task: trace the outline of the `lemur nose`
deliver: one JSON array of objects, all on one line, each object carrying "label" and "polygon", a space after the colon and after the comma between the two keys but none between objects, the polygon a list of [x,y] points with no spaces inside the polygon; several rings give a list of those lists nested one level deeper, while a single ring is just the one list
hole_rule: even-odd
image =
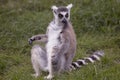
[{"label": "lemur nose", "polygon": [[66,21],[68,20],[64,19],[63,18],[62,23],[66,24],[68,22]]}]

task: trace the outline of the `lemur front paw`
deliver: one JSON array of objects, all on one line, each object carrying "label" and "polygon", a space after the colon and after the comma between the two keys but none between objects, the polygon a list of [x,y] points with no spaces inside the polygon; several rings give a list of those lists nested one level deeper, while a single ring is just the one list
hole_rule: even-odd
[{"label": "lemur front paw", "polygon": [[30,75],[36,78],[40,75],[38,74],[34,73],[36,74],[32,74]]},{"label": "lemur front paw", "polygon": [[31,39],[28,39],[29,44],[31,45],[32,43],[35,39],[33,38],[29,38]]},{"label": "lemur front paw", "polygon": [[52,80],[53,76],[51,75],[47,75],[49,76],[45,76],[44,79],[47,80]]}]

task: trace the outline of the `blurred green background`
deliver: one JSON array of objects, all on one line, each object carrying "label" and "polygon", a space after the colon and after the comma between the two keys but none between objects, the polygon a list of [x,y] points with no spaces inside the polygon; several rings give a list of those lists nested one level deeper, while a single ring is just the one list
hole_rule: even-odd
[{"label": "blurred green background", "polygon": [[120,0],[0,0],[0,80],[43,80],[43,77],[48,74],[44,73],[40,77],[36,79],[30,75],[34,72],[32,68],[30,57],[30,51],[31,47],[33,47],[28,44],[28,38],[29,38],[34,35],[42,33],[45,33],[46,28],[51,20],[53,19],[53,16],[51,8],[52,5],[62,6],[64,5],[65,6],[71,3],[74,5],[71,11],[71,21],[74,27],[75,32],[77,36],[77,48],[76,55],[74,59],[75,60],[79,59],[77,58],[82,58],[90,55],[92,51],[99,50],[103,50],[105,53],[105,57],[101,59],[103,60],[100,62],[96,62],[96,63],[85,66],[78,70],[73,71],[69,73],[64,73],[60,75],[56,76],[54,80],[120,80],[120,26]]}]

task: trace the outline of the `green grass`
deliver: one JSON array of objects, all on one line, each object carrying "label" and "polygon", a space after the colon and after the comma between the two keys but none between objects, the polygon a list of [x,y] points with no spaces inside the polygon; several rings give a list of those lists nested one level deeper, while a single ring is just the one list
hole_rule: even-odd
[{"label": "green grass", "polygon": [[28,38],[36,34],[45,33],[45,30],[47,26],[52,19],[53,17],[52,12],[50,8],[53,5],[66,5],[70,3],[73,3],[73,7],[71,11],[71,21],[74,27],[77,37],[77,48],[76,55],[74,59],[75,60],[88,56],[92,51],[99,50],[103,50],[105,53],[105,57],[99,62],[85,66],[78,70],[73,71],[69,73],[64,73],[58,76],[56,76],[54,80],[119,80],[120,78],[120,24],[120,1],[118,0],[65,0],[48,0],[36,0],[1,0],[0,3],[0,80],[43,80],[43,78],[46,74],[47,73],[43,73],[40,77],[36,79],[30,75],[34,72],[32,68],[30,57],[30,51],[31,47],[33,47],[28,44]]}]

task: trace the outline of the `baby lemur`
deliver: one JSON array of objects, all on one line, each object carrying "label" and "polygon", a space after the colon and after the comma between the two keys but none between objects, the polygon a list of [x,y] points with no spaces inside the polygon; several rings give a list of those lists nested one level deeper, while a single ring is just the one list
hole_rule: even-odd
[{"label": "baby lemur", "polygon": [[35,72],[34,76],[36,77],[40,75],[40,71],[45,71],[49,72],[48,76],[44,77],[47,79],[51,80],[54,76],[55,73],[60,73],[66,71],[72,71],[70,70],[75,69],[81,67],[81,65],[85,65],[89,62],[94,62],[96,60],[100,60],[99,56],[100,57],[103,56],[103,52],[99,52],[99,51],[94,53],[94,54],[89,57],[84,59],[80,59],[75,62],[72,62],[75,55],[76,47],[76,38],[72,25],[70,21],[70,11],[72,7],[72,4],[67,5],[69,6],[64,6],[60,7],[52,6],[52,10],[53,10],[54,17],[53,22],[52,20],[47,28],[46,34],[43,34],[32,36],[29,40],[30,45],[33,41],[34,41],[38,40],[42,42],[45,42],[46,45],[45,48],[43,48],[39,45],[34,45],[31,50],[31,59],[33,67],[35,71]]}]

